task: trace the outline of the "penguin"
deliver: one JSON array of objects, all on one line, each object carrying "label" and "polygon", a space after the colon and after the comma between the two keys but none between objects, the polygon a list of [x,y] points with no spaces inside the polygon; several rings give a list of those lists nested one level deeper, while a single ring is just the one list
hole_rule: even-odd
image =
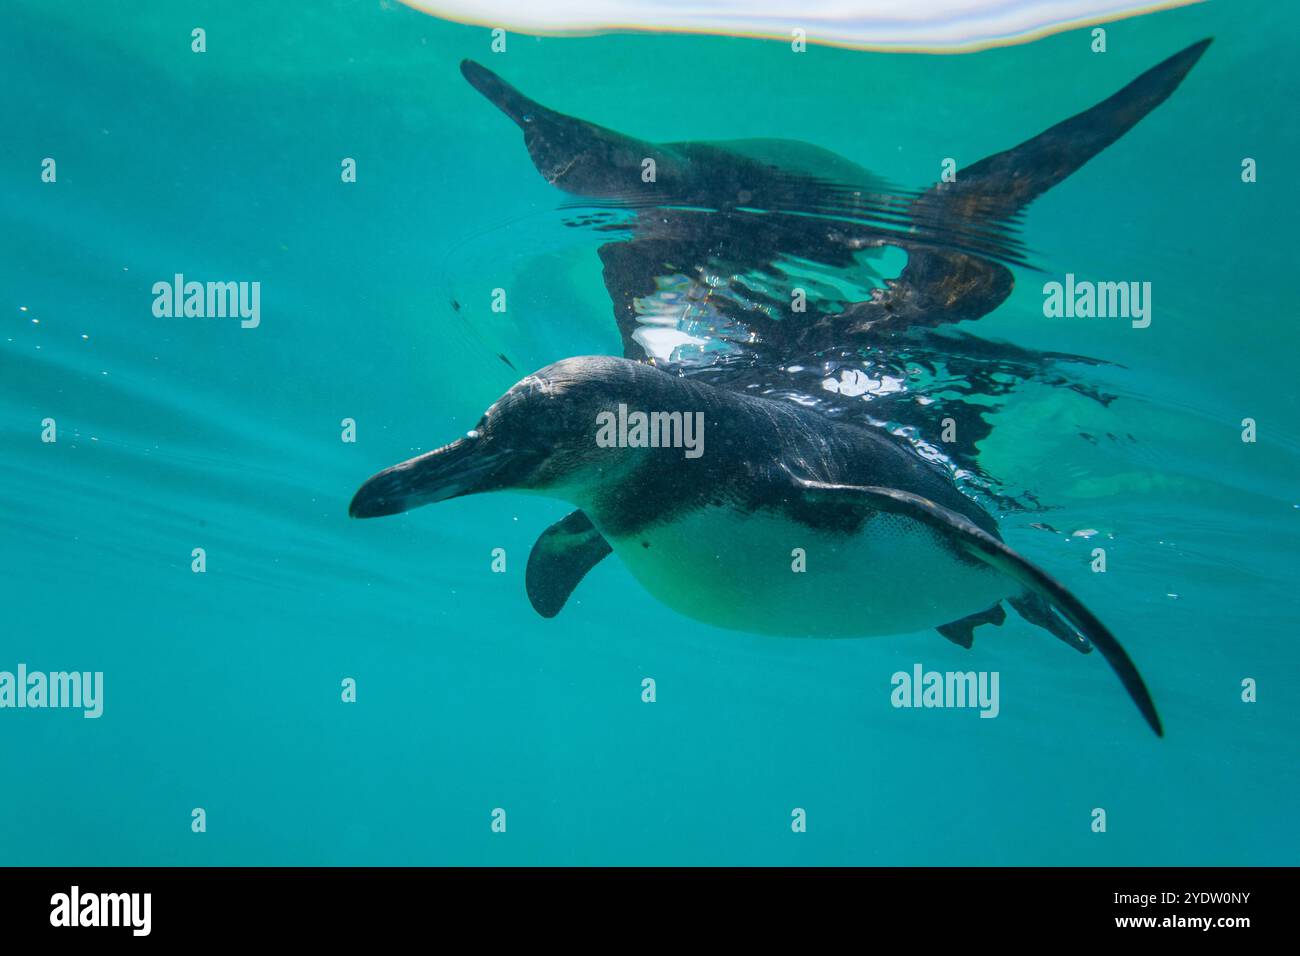
[{"label": "penguin", "polygon": [[466,437],[381,471],[360,485],[348,509],[354,518],[374,518],[465,495],[509,491],[560,498],[578,509],[542,534],[529,557],[525,583],[530,601],[542,616],[555,617],[588,570],[613,552],[650,595],[689,618],[726,629],[791,636],[862,637],[936,628],[949,639],[968,647],[974,626],[1002,623],[1002,602],[1081,652],[1099,649],[1155,734],[1164,734],[1154,703],[1133,661],[1105,625],[1059,581],[1002,542],[994,518],[958,489],[944,470],[884,432],[829,418],[800,404],[727,389],[621,357],[589,356],[564,359],[523,378],[492,405]]},{"label": "penguin", "polygon": [[[578,357],[548,365],[509,389],[466,437],[378,473],[357,489],[349,514],[369,519],[468,494],[510,491],[559,497],[577,509],[542,533],[529,556],[525,582],[531,604],[544,618],[557,615],[590,568],[614,553],[649,594],[688,617],[733,630],[810,637],[863,637],[935,628],[944,638],[969,649],[976,627],[1002,624],[1006,606],[1082,654],[1098,648],[1153,731],[1164,735],[1153,700],[1131,658],[1104,624],[1059,581],[1005,544],[991,515],[956,483],[955,474],[977,472],[976,448],[990,428],[982,415],[1008,379],[1036,378],[1106,399],[1047,367],[1059,361],[1095,361],[984,341],[945,327],[979,319],[1005,301],[1029,255],[1015,231],[1028,205],[1115,142],[1174,92],[1211,43],[1207,38],[1165,59],[1101,102],[920,192],[900,189],[824,149],[787,140],[661,143],[638,139],[541,105],[480,64],[462,62],[464,78],[520,128],[531,162],[548,183],[604,211],[576,221],[616,235],[597,249],[623,348],[623,357]],[[941,452],[906,438],[950,419],[960,422],[959,438]],[[912,364],[946,371],[924,395],[902,369]],[[964,381],[975,400],[954,403],[949,393]],[[894,276],[882,264],[892,250],[906,261]],[[628,217],[617,224],[602,217],[611,209]]]}]

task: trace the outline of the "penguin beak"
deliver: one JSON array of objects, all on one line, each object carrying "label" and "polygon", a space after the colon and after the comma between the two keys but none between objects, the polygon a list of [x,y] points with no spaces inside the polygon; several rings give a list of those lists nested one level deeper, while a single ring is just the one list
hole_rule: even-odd
[{"label": "penguin beak", "polygon": [[392,466],[371,477],[356,491],[349,508],[350,516],[356,518],[380,517],[404,512],[420,506],[482,491],[492,490],[498,486],[493,480],[500,457],[487,450],[482,439],[463,438],[443,447]]}]

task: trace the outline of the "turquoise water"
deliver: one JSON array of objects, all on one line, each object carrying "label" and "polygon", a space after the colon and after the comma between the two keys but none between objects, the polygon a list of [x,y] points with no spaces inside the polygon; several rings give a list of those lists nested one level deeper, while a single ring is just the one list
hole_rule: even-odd
[{"label": "turquoise water", "polygon": [[[966,56],[885,55],[708,36],[511,37],[506,55],[492,55],[487,30],[442,22],[396,4],[132,3],[129,14],[77,3],[17,0],[0,12],[3,235],[0,261],[1,669],[103,671],[104,716],[94,721],[67,710],[0,710],[0,864],[1295,864],[1299,847],[1296,672],[1299,435],[1293,285],[1294,34],[1298,16],[1280,4],[1207,4],[1109,25],[1107,53],[1092,54],[1086,30]],[[522,568],[536,534],[570,510],[563,503],[511,494],[467,498],[376,522],[349,521],[347,500],[370,473],[462,434],[517,375],[568,355],[620,352],[591,233],[562,226],[557,194],[534,173],[514,127],[460,78],[460,58],[483,60],[545,104],[655,141],[786,136],[823,145],[895,182],[923,187],[946,155],[965,163],[1007,147],[1100,100],[1167,55],[1211,34],[1217,40],[1170,101],[1030,210],[1023,234],[1045,271],[1153,282],[1153,325],[1043,319],[1039,275],[1022,271],[1012,299],[970,328],[982,336],[1113,361],[1085,374],[1119,397],[1106,408],[1065,390],[1027,384],[1000,410],[980,460],[1051,509],[1001,517],[1007,541],[1069,583],[1126,643],[1161,709],[1167,737],[1153,738],[1098,655],[1081,659],[1016,619],[964,651],[930,632],[854,641],[781,640],[709,629],[654,603],[615,560],[597,566],[558,619],[539,619],[525,597]],[[1000,672],[1001,715],[892,709],[889,676],[918,662],[932,669]],[[151,286],[174,275],[261,282],[261,324],[153,316]],[[1095,528],[1108,548],[1107,573],[1089,573],[1090,539],[1070,535]],[[490,313],[490,289],[509,285],[509,313]],[[340,183],[340,158],[357,159],[357,183]],[[208,52],[190,53],[192,27],[207,29]],[[1259,160],[1259,182],[1240,182],[1245,156]],[[42,158],[57,159],[57,183],[41,183]],[[506,549],[507,573],[491,573],[492,549]],[[794,807],[808,811],[807,833],[791,832]],[[1240,441],[1245,417],[1258,421],[1258,442]],[[1244,678],[1258,681],[1258,702],[1241,702]],[[340,441],[342,419],[357,421],[357,442]],[[44,418],[57,421],[57,443],[40,441]],[[357,702],[341,702],[342,679],[357,681]],[[1107,810],[1107,833],[1090,830],[1095,807]],[[641,702],[643,678],[657,681],[657,702]],[[490,831],[496,807],[508,812],[507,833]],[[208,570],[191,573],[191,549],[202,547]],[[192,832],[192,809],[206,810],[207,832]]]}]

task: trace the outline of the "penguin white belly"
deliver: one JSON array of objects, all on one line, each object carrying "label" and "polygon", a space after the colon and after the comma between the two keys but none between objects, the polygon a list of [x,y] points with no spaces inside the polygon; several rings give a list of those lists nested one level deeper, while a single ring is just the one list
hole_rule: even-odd
[{"label": "penguin white belly", "polygon": [[687,616],[722,628],[794,636],[847,637],[910,632],[932,628],[984,610],[1021,589],[1012,580],[991,569],[961,560],[937,533],[910,518],[884,513],[874,515],[852,535],[814,529],[774,512],[743,513],[729,508],[708,506],[626,538],[605,537],[634,576],[658,600]]}]

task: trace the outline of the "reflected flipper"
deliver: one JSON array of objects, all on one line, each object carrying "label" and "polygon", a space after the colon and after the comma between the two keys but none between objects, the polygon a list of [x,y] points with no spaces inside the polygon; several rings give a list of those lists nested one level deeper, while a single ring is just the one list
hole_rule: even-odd
[{"label": "reflected flipper", "polygon": [[[1040,195],[1069,176],[1118,139],[1173,93],[1212,41],[1204,39],[1155,65],[1109,98],[1018,145],[957,171],[955,181],[935,184],[912,204],[911,215],[919,236],[933,235],[941,245],[947,235],[977,236],[986,231],[992,241],[998,234],[995,224],[1008,224]],[[887,293],[845,314],[845,332],[858,335],[883,326],[899,328],[976,319],[992,311],[1009,295],[1014,281],[1008,268],[971,250],[944,248],[922,242],[908,246],[909,264]],[[995,255],[1000,251],[995,242],[988,250]]]},{"label": "reflected flipper", "polygon": [[1113,143],[1172,94],[1211,43],[1207,37],[1154,66],[1107,99],[1063,121],[1015,147],[990,156],[958,172],[954,182],[937,184],[918,199],[912,211],[922,220],[1005,220],[1015,215],[1045,191],[1063,180]]}]

